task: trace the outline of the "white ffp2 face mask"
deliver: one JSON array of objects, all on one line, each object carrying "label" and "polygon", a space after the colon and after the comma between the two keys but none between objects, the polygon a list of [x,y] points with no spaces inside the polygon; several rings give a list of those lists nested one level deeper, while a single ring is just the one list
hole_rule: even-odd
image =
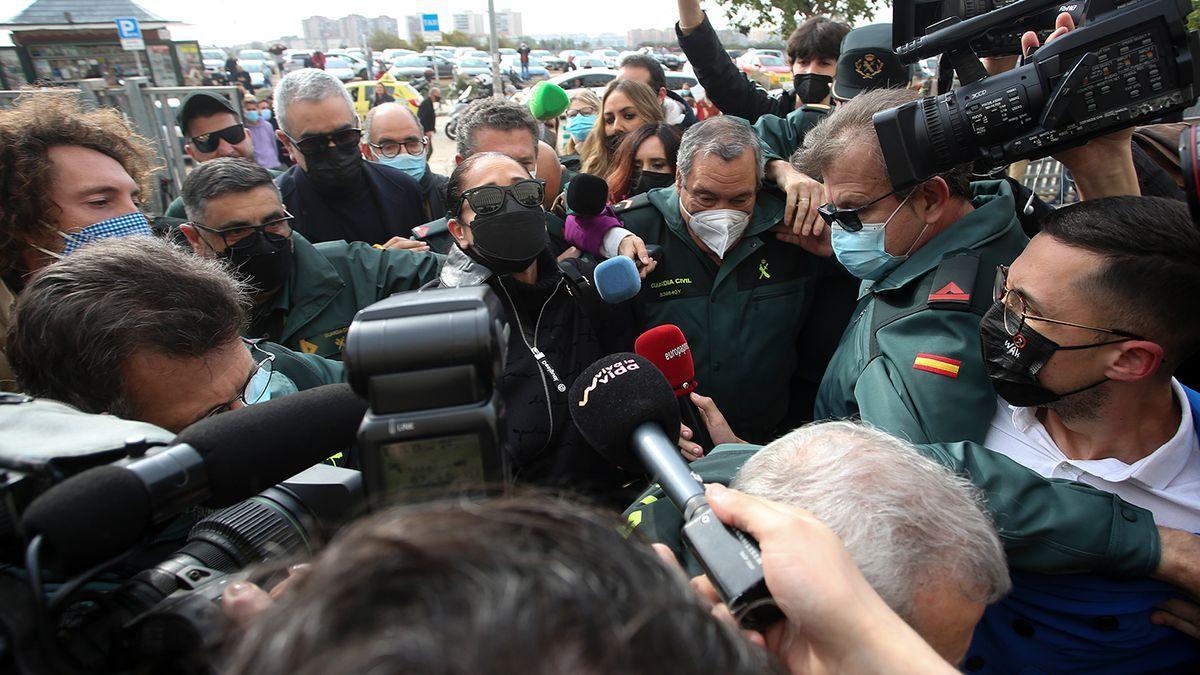
[{"label": "white ffp2 face mask", "polygon": [[742,237],[750,221],[750,214],[732,209],[714,209],[692,214],[684,207],[681,200],[680,205],[683,211],[690,219],[688,226],[695,235],[714,253],[723,260],[724,256]]}]

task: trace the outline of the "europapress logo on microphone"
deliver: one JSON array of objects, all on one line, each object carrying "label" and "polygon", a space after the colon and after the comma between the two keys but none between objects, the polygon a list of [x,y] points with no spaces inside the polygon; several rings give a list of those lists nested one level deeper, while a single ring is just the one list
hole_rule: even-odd
[{"label": "europapress logo on microphone", "polygon": [[665,360],[670,360],[681,356],[689,351],[689,344],[685,342],[665,353]]},{"label": "europapress logo on microphone", "polygon": [[584,390],[582,398],[577,405],[583,408],[588,402],[590,393],[596,389],[600,384],[606,384],[614,378],[629,372],[640,368],[639,364],[633,359],[623,359],[616,363],[604,367],[594,375],[592,381],[588,387]]}]

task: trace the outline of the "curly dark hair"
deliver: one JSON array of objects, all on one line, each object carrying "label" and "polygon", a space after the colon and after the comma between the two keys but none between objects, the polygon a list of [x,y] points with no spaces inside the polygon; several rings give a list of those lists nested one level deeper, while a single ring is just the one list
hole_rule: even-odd
[{"label": "curly dark hair", "polygon": [[0,275],[12,271],[18,263],[20,254],[32,240],[38,238],[43,228],[55,228],[60,208],[48,197],[53,168],[47,151],[54,146],[80,146],[105,154],[120,163],[145,194],[149,194],[155,154],[149,141],[135,133],[116,109],[83,110],[74,91],[28,90],[18,97],[15,106],[0,111]]}]

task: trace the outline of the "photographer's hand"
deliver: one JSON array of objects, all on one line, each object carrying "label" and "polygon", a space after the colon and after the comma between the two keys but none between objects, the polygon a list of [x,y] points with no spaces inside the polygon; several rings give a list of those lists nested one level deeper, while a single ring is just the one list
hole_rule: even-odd
[{"label": "photographer's hand", "polygon": [[[1133,131],[1132,127],[1092,139],[1084,145],[1057,153],[1052,156],[1070,170],[1075,181],[1080,199],[1096,199],[1109,196],[1140,195],[1140,188],[1132,156],[1131,140]],[[1060,13],[1056,20],[1056,30],[1047,38],[1047,44],[1075,29],[1074,21],[1069,13]],[[1036,33],[1030,31],[1022,35],[1021,42],[1022,51],[1026,56],[1040,45]]]},{"label": "photographer's hand", "polygon": [[887,673],[952,673],[956,671],[895,614],[869,585],[835,533],[803,509],[763,500],[717,484],[706,485],[706,496],[715,514],[724,522],[745,532],[758,540],[767,587],[788,621],[773,626],[764,634],[768,648],[775,652],[794,673],[811,666],[815,660],[833,672]]}]

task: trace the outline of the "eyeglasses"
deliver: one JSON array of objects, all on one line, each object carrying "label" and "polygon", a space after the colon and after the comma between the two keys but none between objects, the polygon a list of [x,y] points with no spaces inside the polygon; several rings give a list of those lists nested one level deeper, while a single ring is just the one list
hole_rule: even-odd
[{"label": "eyeglasses", "polygon": [[1010,336],[1015,337],[1020,334],[1027,319],[1121,336],[1125,340],[1114,340],[1106,345],[1130,339],[1141,340],[1146,339],[1136,334],[1119,330],[1095,327],[1048,318],[1032,314],[1027,311],[1027,302],[1020,292],[1007,288],[1008,266],[1000,265],[997,269],[993,290],[993,301],[1002,305],[1004,329]]},{"label": "eyeglasses", "polygon": [[399,155],[402,150],[408,154],[416,156],[424,154],[427,141],[425,137],[419,138],[410,138],[402,142],[386,140],[379,144],[369,143],[370,147],[374,148],[376,153],[385,158],[393,158]]},{"label": "eyeglasses", "polygon": [[565,118],[570,119],[579,115],[590,116],[596,114],[596,109],[589,107],[568,110],[565,114]]},{"label": "eyeglasses", "polygon": [[525,179],[508,186],[487,185],[467,190],[462,193],[462,197],[457,204],[456,213],[461,213],[463,200],[468,202],[478,217],[492,214],[502,210],[506,195],[511,194],[517,203],[524,207],[531,208],[543,204],[545,190],[543,181],[535,179]]},{"label": "eyeglasses", "polygon": [[205,419],[231,410],[234,404],[240,401],[244,406],[252,405],[260,401],[268,390],[273,371],[273,363],[275,355],[260,348],[255,341],[243,339],[257,363],[248,376],[244,384],[237,394],[227,402],[210,410],[200,419]]},{"label": "eyeglasses", "polygon": [[255,234],[258,233],[272,243],[279,243],[290,238],[292,233],[291,221],[295,218],[284,209],[284,216],[258,225],[220,229],[213,228],[197,222],[190,223],[196,228],[219,236],[227,248],[233,250],[240,250],[252,247],[258,238]]},{"label": "eyeglasses", "polygon": [[320,154],[328,151],[331,144],[339,149],[345,149],[358,145],[361,140],[361,128],[347,128],[328,133],[311,135],[298,140],[285,133],[286,137],[305,155],[311,155]]},{"label": "eyeglasses", "polygon": [[242,142],[246,137],[246,128],[241,124],[236,124],[225,128],[205,134],[194,136],[189,139],[191,143],[198,151],[206,153],[215,151],[219,146],[220,141],[224,140],[231,145],[236,145]]},{"label": "eyeglasses", "polygon": [[855,208],[845,209],[840,208],[830,202],[818,207],[818,213],[829,227],[838,227],[847,232],[857,232],[863,229],[863,223],[860,217],[860,212],[893,195],[898,195],[900,191],[892,191],[861,206]]}]

